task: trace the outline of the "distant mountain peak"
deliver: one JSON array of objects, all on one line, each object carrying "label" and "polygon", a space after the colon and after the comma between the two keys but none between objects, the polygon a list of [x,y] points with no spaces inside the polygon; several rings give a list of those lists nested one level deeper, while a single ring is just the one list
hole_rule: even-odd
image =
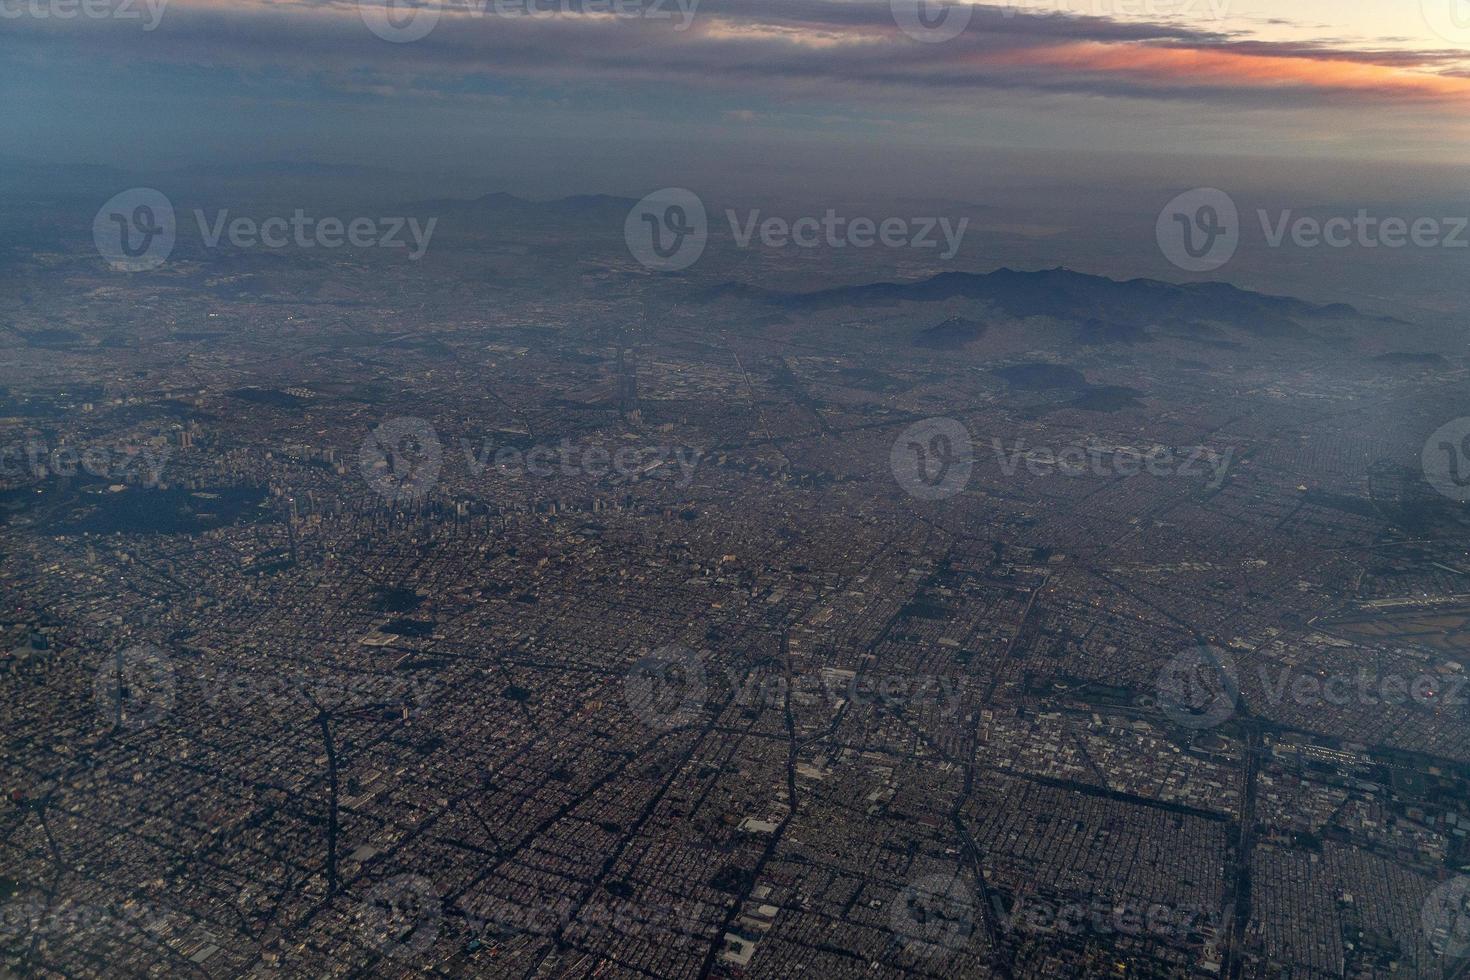
[{"label": "distant mountain peak", "polygon": [[[726,298],[744,299],[798,313],[844,307],[884,307],[898,304],[967,300],[983,304],[1010,318],[1046,316],[1082,324],[1129,324],[1139,326],[1221,323],[1258,335],[1279,335],[1301,332],[1300,320],[1348,319],[1363,316],[1347,304],[1321,305],[1290,297],[1273,296],[1246,290],[1227,282],[1175,283],[1143,278],[1122,281],[1058,267],[1027,272],[1004,267],[988,273],[948,271],[920,280],[849,285],[807,292],[781,292],[741,283],[726,283],[704,292],[708,301]],[[1101,336],[1116,335],[1114,330],[1102,332]]]}]

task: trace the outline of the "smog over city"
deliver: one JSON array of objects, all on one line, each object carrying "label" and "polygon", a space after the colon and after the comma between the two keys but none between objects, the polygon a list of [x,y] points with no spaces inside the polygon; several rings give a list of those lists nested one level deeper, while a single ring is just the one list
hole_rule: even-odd
[{"label": "smog over city", "polygon": [[0,977],[932,978],[1459,979],[1470,972],[1470,6],[1460,0],[36,0],[0,0],[0,924]]}]

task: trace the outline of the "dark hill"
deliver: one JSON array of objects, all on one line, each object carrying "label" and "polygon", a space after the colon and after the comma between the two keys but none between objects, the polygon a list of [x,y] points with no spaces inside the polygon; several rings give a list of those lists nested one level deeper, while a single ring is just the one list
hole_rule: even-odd
[{"label": "dark hill", "polygon": [[946,272],[928,279],[909,282],[878,282],[800,293],[780,292],[732,282],[707,290],[705,300],[744,299],[798,313],[845,307],[868,308],[961,299],[985,303],[1010,317],[1046,316],[1075,322],[1083,327],[1085,340],[1134,342],[1143,338],[1139,330],[1150,324],[1184,325],[1220,322],[1253,334],[1268,336],[1301,333],[1300,320],[1340,320],[1360,318],[1358,310],[1344,304],[1320,305],[1298,299],[1260,294],[1219,282],[1178,284],[1146,279],[1117,280],[1060,269],[1029,272],[1002,269],[989,273]]},{"label": "dark hill", "polygon": [[961,317],[952,317],[934,326],[924,329],[914,336],[913,345],[917,347],[939,350],[958,350],[979,339],[985,332],[986,326],[982,323]]}]

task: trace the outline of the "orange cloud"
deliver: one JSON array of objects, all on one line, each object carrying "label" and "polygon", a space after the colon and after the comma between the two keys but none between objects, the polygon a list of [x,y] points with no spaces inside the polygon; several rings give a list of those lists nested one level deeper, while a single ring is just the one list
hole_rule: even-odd
[{"label": "orange cloud", "polygon": [[1138,43],[1116,44],[1082,42],[1051,46],[1025,48],[983,57],[984,63],[1122,75],[1176,84],[1194,81],[1204,85],[1263,88],[1303,86],[1323,90],[1378,94],[1394,97],[1448,100],[1470,98],[1470,78],[1435,74],[1370,63],[1294,56],[1276,57],[1225,50],[1150,45]]}]

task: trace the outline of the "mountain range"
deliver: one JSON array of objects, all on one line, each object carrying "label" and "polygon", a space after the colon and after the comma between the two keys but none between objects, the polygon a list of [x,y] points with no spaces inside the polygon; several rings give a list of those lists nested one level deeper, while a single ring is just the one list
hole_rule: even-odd
[{"label": "mountain range", "polygon": [[[1141,278],[1122,281],[1060,268],[1038,271],[1020,271],[1004,268],[989,273],[945,272],[924,280],[849,285],[807,292],[783,292],[741,283],[726,283],[703,291],[700,298],[707,302],[735,300],[775,307],[790,313],[810,313],[842,308],[883,308],[905,303],[976,302],[1011,318],[1044,316],[1077,323],[1085,339],[1097,342],[1134,342],[1147,339],[1143,327],[1186,327],[1207,324],[1227,325],[1260,336],[1302,333],[1304,322],[1365,320],[1365,316],[1347,304],[1322,305],[1290,297],[1265,295],[1222,282],[1180,284]],[[919,345],[948,347],[979,335],[973,327],[947,321]]]}]

